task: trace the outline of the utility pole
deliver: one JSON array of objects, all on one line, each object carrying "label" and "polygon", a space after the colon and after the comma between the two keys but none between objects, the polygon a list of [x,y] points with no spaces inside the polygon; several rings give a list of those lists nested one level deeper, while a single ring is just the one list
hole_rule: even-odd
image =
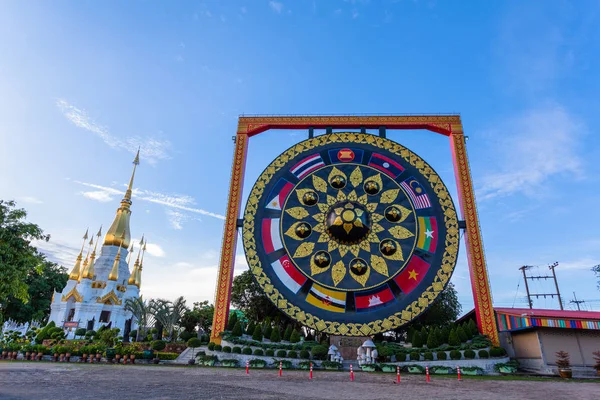
[{"label": "utility pole", "polygon": [[570,303],[572,303],[576,304],[578,311],[581,311],[580,306],[581,303],[585,303],[585,301],[581,300],[577,300],[575,292],[573,292],[574,298],[574,300],[571,300]]},{"label": "utility pole", "polygon": [[[561,310],[564,310],[562,300],[560,294],[557,280],[554,268],[559,265],[557,261],[551,265],[549,267],[553,274],[549,276],[527,276],[526,271],[534,267],[532,266],[523,266],[519,268],[522,271],[526,289],[529,306],[531,310],[533,305],[531,298],[534,297],[542,297],[546,298],[546,296],[553,297],[555,296],[558,297],[559,305]],[[528,284],[528,280],[543,279],[545,280],[553,278],[555,285],[556,289],[556,293],[530,293]]]}]

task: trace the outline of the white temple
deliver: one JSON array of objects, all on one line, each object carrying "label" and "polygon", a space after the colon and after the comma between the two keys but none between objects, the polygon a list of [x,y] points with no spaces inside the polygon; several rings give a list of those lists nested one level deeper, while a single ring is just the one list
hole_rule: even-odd
[{"label": "white temple", "polygon": [[84,250],[88,237],[88,232],[83,236],[84,242],[65,287],[61,293],[55,292],[53,296],[49,321],[53,321],[59,327],[64,327],[68,338],[73,338],[76,329],[97,330],[103,325],[107,325],[111,328],[120,328],[120,334],[127,340],[129,332],[136,328],[131,312],[125,310],[126,299],[139,297],[144,254],[146,248],[143,236],[139,246],[138,253],[131,272],[129,266],[135,248],[131,243],[130,224],[132,189],[136,168],[139,163],[139,150],[134,160],[133,172],[126,192],[110,228],[106,234],[98,257],[96,258],[98,246],[102,234],[100,228],[94,244],[94,237],[89,241],[87,253],[84,260]]}]

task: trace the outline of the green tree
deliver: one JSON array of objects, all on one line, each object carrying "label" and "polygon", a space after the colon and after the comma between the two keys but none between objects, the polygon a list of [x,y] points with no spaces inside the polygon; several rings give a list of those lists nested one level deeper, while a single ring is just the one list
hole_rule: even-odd
[{"label": "green tree", "polygon": [[461,326],[466,335],[467,339],[468,340],[472,339],[473,335],[474,336],[468,324],[469,323],[465,321]]},{"label": "green tree", "polygon": [[281,342],[281,339],[279,327],[276,327],[272,329],[272,332],[270,336],[270,341],[275,343],[277,342]]},{"label": "green tree", "polygon": [[293,329],[289,340],[292,343],[296,343],[300,342],[301,338],[299,333],[297,329]]},{"label": "green tree", "polygon": [[3,316],[8,299],[12,297],[26,304],[30,298],[28,291],[27,279],[31,270],[35,269],[38,273],[42,273],[44,258],[31,243],[33,240],[49,241],[51,235],[46,235],[40,227],[32,223],[26,222],[27,212],[23,209],[16,209],[14,201],[6,201],[0,200],[0,310]]},{"label": "green tree", "polygon": [[287,325],[287,326],[284,333],[283,338],[284,341],[290,341],[290,338],[292,333],[292,329],[291,325]]},{"label": "green tree", "polygon": [[41,260],[40,269],[34,268],[30,269],[25,282],[28,287],[28,293],[29,301],[26,302],[14,296],[9,296],[4,308],[4,320],[11,319],[20,322],[28,322],[33,320],[42,321],[46,320],[49,315],[52,297],[55,291],[61,291],[67,283],[68,277],[67,271],[65,268],[47,260]]},{"label": "green tree", "polygon": [[450,330],[449,326],[444,326],[441,330],[441,344],[449,343],[448,340],[449,340]]},{"label": "green tree", "polygon": [[448,342],[449,345],[453,346],[457,346],[461,344],[461,341],[458,335],[457,334],[455,329],[452,329],[450,332]]},{"label": "green tree", "polygon": [[192,310],[186,310],[179,323],[186,331],[193,332],[198,328],[198,338],[203,333],[207,334],[210,333],[210,329],[214,313],[214,306],[207,301],[193,303],[193,307]]},{"label": "green tree", "polygon": [[264,337],[266,338],[270,338],[273,332],[273,329],[270,324],[268,325],[266,325],[264,331]]},{"label": "green tree", "polygon": [[278,314],[286,322],[291,320],[286,316],[270,301],[254,278],[251,271],[247,270],[234,278],[231,294],[231,302],[234,307],[242,311],[248,320],[263,321],[267,317],[275,318]]},{"label": "green tree", "polygon": [[237,313],[236,313],[231,310],[230,310],[229,314],[229,318],[227,326],[227,330],[232,331],[235,325],[238,321],[238,318]]},{"label": "green tree", "polygon": [[147,302],[141,296],[137,298],[128,298],[125,303],[125,310],[131,312],[133,317],[137,323],[138,327],[135,340],[136,342],[145,336],[148,323],[148,317],[150,314],[150,310]]},{"label": "green tree", "polygon": [[474,320],[472,319],[470,319],[468,325],[471,332],[472,336],[475,336],[479,334],[479,331],[477,326]]},{"label": "green tree", "polygon": [[255,321],[249,321],[249,323],[247,327],[246,328],[246,334],[251,335],[253,334],[256,326],[254,322]]},{"label": "green tree", "polygon": [[237,321],[232,330],[232,335],[238,337],[239,337],[242,335],[242,331],[241,322],[239,321]]},{"label": "green tree", "polygon": [[428,349],[432,349],[437,347],[439,346],[438,339],[436,333],[434,329],[433,329],[429,331],[429,333],[427,341],[427,347]]},{"label": "green tree", "polygon": [[456,328],[456,333],[461,343],[467,342],[468,338],[464,330],[461,326],[458,326],[457,330]]},{"label": "green tree", "polygon": [[263,336],[262,328],[260,325],[256,325],[254,331],[252,335],[252,339],[261,342],[263,338]]},{"label": "green tree", "polygon": [[412,345],[412,347],[417,348],[419,348],[423,346],[423,341],[422,343],[420,331],[417,331],[415,330],[411,341]]}]

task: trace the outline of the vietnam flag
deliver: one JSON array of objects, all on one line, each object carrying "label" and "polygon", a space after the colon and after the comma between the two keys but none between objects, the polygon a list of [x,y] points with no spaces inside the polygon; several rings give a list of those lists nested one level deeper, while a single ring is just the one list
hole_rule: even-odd
[{"label": "vietnam flag", "polygon": [[431,253],[435,252],[436,246],[437,246],[438,234],[437,220],[436,217],[418,217],[419,236],[417,243],[417,247],[423,250]]},{"label": "vietnam flag", "polygon": [[407,294],[414,290],[423,279],[428,271],[430,264],[425,261],[421,258],[415,255],[414,254],[406,267],[405,267],[404,271],[394,278],[394,280],[405,294]]}]

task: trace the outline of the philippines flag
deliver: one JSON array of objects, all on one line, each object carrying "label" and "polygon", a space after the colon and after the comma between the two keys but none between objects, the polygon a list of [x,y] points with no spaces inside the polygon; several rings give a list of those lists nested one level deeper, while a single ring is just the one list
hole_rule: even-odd
[{"label": "philippines flag", "polygon": [[290,260],[286,254],[279,259],[273,262],[271,265],[274,271],[282,283],[291,291],[295,294],[298,292],[307,279],[293,264]]},{"label": "philippines flag", "polygon": [[410,177],[401,183],[401,186],[405,189],[407,193],[410,197],[416,209],[421,209],[431,207],[431,204],[427,194],[424,188],[414,177]]},{"label": "philippines flag", "polygon": [[371,311],[392,301],[396,298],[395,297],[392,292],[387,283],[384,288],[377,288],[371,291],[367,292],[363,292],[355,295],[355,306],[357,312]]},{"label": "philippines flag", "polygon": [[320,155],[318,153],[304,159],[291,168],[291,172],[299,179],[303,178],[311,172],[325,165]]},{"label": "philippines flag", "polygon": [[377,153],[373,153],[369,161],[368,165],[381,171],[385,173],[395,179],[404,171],[403,167],[395,161],[387,157]]},{"label": "philippines flag", "polygon": [[262,239],[264,248],[267,254],[271,253],[282,248],[283,247],[280,235],[280,230],[279,226],[280,218],[266,218],[262,220]]},{"label": "philippines flag", "polygon": [[421,258],[415,255],[414,254],[405,269],[399,275],[394,278],[395,281],[403,292],[407,294],[414,290],[423,279],[431,265]]},{"label": "philippines flag", "polygon": [[286,180],[282,178],[278,182],[275,186],[271,191],[268,197],[269,200],[265,207],[268,209],[276,210],[280,211],[285,200],[292,189],[293,188],[293,184]]}]

